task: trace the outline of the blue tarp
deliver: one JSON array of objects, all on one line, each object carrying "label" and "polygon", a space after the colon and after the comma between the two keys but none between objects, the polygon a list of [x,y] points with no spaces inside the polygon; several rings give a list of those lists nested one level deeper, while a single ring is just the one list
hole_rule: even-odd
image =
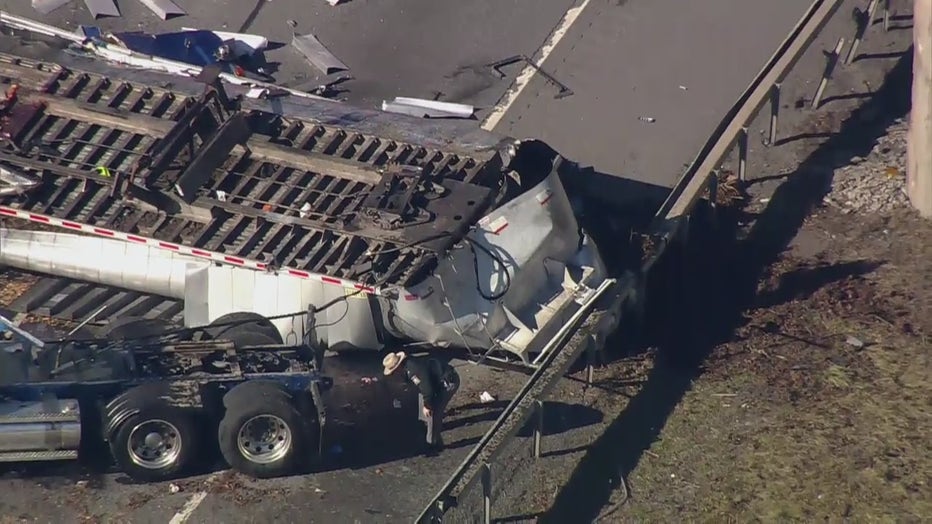
[{"label": "blue tarp", "polygon": [[134,32],[114,33],[113,36],[129,49],[144,54],[182,62],[198,66],[206,66],[217,62],[216,52],[225,42],[212,31],[202,30],[193,30],[153,35],[142,32]]}]

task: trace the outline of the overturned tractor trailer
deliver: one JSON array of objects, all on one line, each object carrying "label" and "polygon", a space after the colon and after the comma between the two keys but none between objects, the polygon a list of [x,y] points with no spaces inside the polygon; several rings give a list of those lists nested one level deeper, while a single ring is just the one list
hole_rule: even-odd
[{"label": "overturned tractor trailer", "polygon": [[[462,348],[485,356],[535,364],[567,322],[593,306],[613,285],[593,239],[581,228],[561,178],[574,176],[575,166],[547,149],[478,130],[474,123],[415,119],[322,100],[288,96],[250,97],[242,86],[226,86],[208,69],[195,79],[116,67],[94,60],[61,54],[52,62],[0,54],[0,81],[8,84],[0,121],[0,167],[4,173],[0,195],[0,264],[29,271],[182,300],[185,326],[202,326],[248,312],[271,318],[278,332],[259,342],[297,344],[304,340],[333,351],[380,351],[387,347]],[[597,346],[617,325],[619,304],[591,334]]]}]

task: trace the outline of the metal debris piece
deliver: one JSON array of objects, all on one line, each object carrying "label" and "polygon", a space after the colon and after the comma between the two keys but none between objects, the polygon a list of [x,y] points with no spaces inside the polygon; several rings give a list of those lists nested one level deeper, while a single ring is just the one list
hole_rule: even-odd
[{"label": "metal debris piece", "polygon": [[167,20],[169,16],[180,16],[188,14],[183,9],[170,0],[139,0],[142,4],[152,11],[158,16],[164,20]]},{"label": "metal debris piece", "polygon": [[559,99],[575,94],[572,90],[549,73],[545,71],[535,62],[525,55],[516,55],[494,62],[488,65],[497,76],[501,79],[505,78],[505,74],[500,68],[519,62],[523,62],[537,71],[546,80],[553,85],[558,88],[558,93],[553,97]]},{"label": "metal debris piece", "polygon": [[404,97],[396,97],[392,102],[383,101],[382,106],[383,111],[402,114],[419,117],[436,118],[450,117],[455,118],[470,118],[473,114],[475,110],[472,105],[436,101],[416,98]]},{"label": "metal debris piece", "polygon": [[650,123],[655,123],[656,119],[652,117],[640,116],[638,119],[643,122]]},{"label": "metal debris piece", "polygon": [[337,58],[311,33],[300,35],[293,33],[292,46],[299,52],[313,65],[326,74],[336,71],[341,71],[350,69],[344,63]]},{"label": "metal debris piece", "polygon": [[87,8],[90,12],[94,19],[104,16],[119,17],[121,13],[113,0],[84,0]]},{"label": "metal debris piece", "polygon": [[857,349],[861,349],[866,345],[863,341],[856,337],[848,335],[846,339],[846,344],[853,347]]},{"label": "metal debris piece", "polygon": [[33,8],[43,14],[48,14],[70,2],[72,0],[32,0],[31,4]]},{"label": "metal debris piece", "polygon": [[175,494],[181,491],[181,487],[179,485],[172,483],[170,483],[169,488],[170,493]]},{"label": "metal debris piece", "polygon": [[5,196],[21,196],[39,187],[42,183],[41,178],[29,174],[19,169],[9,166],[0,166],[0,197]]},{"label": "metal debris piece", "polygon": [[483,391],[480,395],[480,398],[481,402],[486,403],[490,403],[495,401],[496,400],[494,396],[492,395],[487,391]]}]

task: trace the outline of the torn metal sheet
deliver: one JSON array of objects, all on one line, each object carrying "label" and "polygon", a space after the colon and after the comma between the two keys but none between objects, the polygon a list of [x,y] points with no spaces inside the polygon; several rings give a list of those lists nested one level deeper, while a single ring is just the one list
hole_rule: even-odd
[{"label": "torn metal sheet", "polygon": [[179,16],[187,14],[183,9],[170,0],[139,0],[142,4],[152,11],[158,16],[164,20],[167,20],[169,16]]},{"label": "torn metal sheet", "polygon": [[32,0],[31,4],[33,8],[43,14],[48,14],[70,2],[72,0]]},{"label": "torn metal sheet", "polygon": [[326,74],[336,71],[342,71],[350,68],[337,58],[312,34],[298,35],[296,32],[293,36],[292,45],[298,51],[313,65]]},{"label": "torn metal sheet", "polygon": [[435,118],[471,118],[475,110],[473,106],[464,104],[437,101],[407,97],[396,97],[392,102],[383,101],[382,106],[382,111],[411,115],[411,116]]},{"label": "torn metal sheet", "polygon": [[103,16],[120,17],[120,12],[114,0],[84,0],[87,8],[91,14],[95,19]]},{"label": "torn metal sheet", "polygon": [[0,197],[15,195],[17,196],[25,194],[39,187],[42,182],[41,178],[26,173],[19,169],[9,166],[0,166]]}]

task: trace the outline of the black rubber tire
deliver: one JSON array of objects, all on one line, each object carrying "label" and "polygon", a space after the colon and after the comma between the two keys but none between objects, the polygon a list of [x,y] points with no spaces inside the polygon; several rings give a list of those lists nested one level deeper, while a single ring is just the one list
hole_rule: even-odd
[{"label": "black rubber tire", "polygon": [[[271,478],[299,473],[307,464],[307,459],[316,445],[315,434],[311,431],[307,420],[295,406],[292,397],[277,384],[266,382],[248,382],[235,387],[223,399],[226,411],[218,427],[218,441],[221,454],[229,465],[236,471],[255,478]],[[269,463],[260,463],[243,454],[239,448],[237,438],[244,425],[255,417],[262,415],[272,415],[282,420],[292,436],[287,451],[279,458]]]},{"label": "black rubber tire", "polygon": [[123,317],[105,327],[104,337],[113,340],[125,340],[129,338],[156,337],[176,328],[170,322],[159,319],[151,319],[135,317]]},{"label": "black rubber tire", "polygon": [[[185,473],[195,462],[199,448],[199,436],[196,424],[191,414],[177,408],[169,406],[157,401],[153,401],[125,420],[117,430],[109,443],[111,452],[120,469],[134,479],[149,482],[173,479]],[[134,428],[145,421],[154,419],[163,420],[173,425],[178,431],[182,448],[176,460],[161,468],[153,469],[141,466],[132,460],[128,447],[128,442]]]},{"label": "black rubber tire", "polygon": [[273,339],[263,332],[259,332],[247,329],[241,330],[231,330],[223,334],[222,339],[231,341],[236,349],[241,349],[248,346],[268,346],[282,343]]},{"label": "black rubber tire", "polygon": [[272,322],[262,315],[252,312],[233,312],[221,316],[210,323],[210,326],[231,322],[244,322],[225,326],[209,327],[205,330],[212,339],[219,339],[232,336],[228,333],[232,331],[239,332],[245,330],[262,333],[268,336],[277,344],[282,344],[283,340],[279,331]]}]

